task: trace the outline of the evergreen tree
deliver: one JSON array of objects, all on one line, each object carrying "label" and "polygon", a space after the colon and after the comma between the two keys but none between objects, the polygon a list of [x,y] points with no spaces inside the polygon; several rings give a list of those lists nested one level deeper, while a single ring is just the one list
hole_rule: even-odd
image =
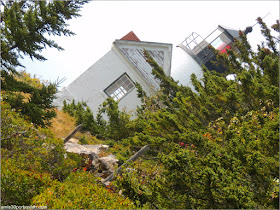
[{"label": "evergreen tree", "polygon": [[[240,30],[240,41],[236,39],[234,43],[239,52],[228,49],[227,54],[223,54],[213,49],[217,58],[217,65],[223,65],[228,71],[224,74],[218,73],[202,65],[203,75],[202,81],[198,80],[195,75],[190,76],[196,92],[187,87],[180,86],[170,77],[166,76],[164,72],[150,56],[145,52],[148,63],[153,67],[153,74],[160,80],[162,89],[157,95],[145,98],[145,103],[139,113],[138,117],[133,124],[135,133],[130,139],[132,146],[149,144],[152,148],[149,154],[157,157],[158,161],[154,160],[153,164],[158,166],[158,172],[150,172],[143,167],[132,173],[126,171],[118,181],[119,185],[124,189],[124,193],[132,199],[141,207],[147,204],[152,208],[185,209],[234,208],[279,208],[279,150],[279,50],[276,46],[277,39],[271,35],[271,32],[262,20],[258,18],[262,33],[266,39],[266,42],[258,46],[257,53],[252,50],[245,34]],[[235,80],[229,80],[225,78],[229,74],[235,74]],[[279,22],[272,27],[279,32]]]},{"label": "evergreen tree", "polygon": [[[227,71],[224,75],[208,69],[202,65],[203,75],[202,81],[198,81],[195,74],[191,75],[192,84],[197,92],[193,92],[189,87],[185,87],[177,84],[172,78],[165,75],[163,70],[157,64],[145,51],[147,61],[153,68],[153,74],[160,80],[162,91],[148,100],[146,100],[145,111],[142,111],[138,118],[139,128],[142,127],[142,118],[145,124],[151,124],[156,134],[163,131],[169,133],[169,140],[178,142],[180,138],[177,132],[182,133],[186,131],[198,131],[208,126],[209,123],[221,117],[228,121],[238,112],[243,115],[252,110],[260,110],[263,106],[262,102],[271,101],[275,107],[279,107],[279,51],[274,52],[276,49],[273,43],[273,39],[266,25],[259,18],[258,20],[263,29],[262,33],[268,39],[267,45],[258,46],[258,52],[253,52],[244,33],[240,32],[241,41],[235,39],[235,46],[239,49],[239,54],[232,50],[228,50],[228,55],[215,50],[216,55],[219,62],[226,67]],[[227,74],[235,74],[235,80],[226,80]],[[138,129],[136,125],[139,132],[145,130]]]},{"label": "evergreen tree", "polygon": [[58,86],[61,81],[43,84],[39,89],[17,78],[22,76],[15,68],[22,65],[18,59],[23,57],[23,55],[28,56],[32,59],[36,59],[42,61],[47,60],[39,53],[47,47],[55,48],[62,51],[64,49],[48,37],[53,36],[62,35],[70,36],[75,34],[68,29],[66,21],[74,17],[80,16],[78,13],[81,7],[88,1],[84,0],[74,1],[41,1],[23,0],[21,1],[1,1],[1,21],[0,25],[1,31],[1,89],[6,91],[4,99],[10,103],[12,107],[24,114],[29,120],[38,126],[45,126],[50,124],[50,119],[55,116],[54,106],[52,104]]},{"label": "evergreen tree", "polygon": [[22,66],[18,60],[22,55],[26,55],[33,59],[37,59],[42,61],[47,60],[40,53],[45,47],[52,47],[62,51],[64,49],[48,37],[51,35],[58,36],[62,35],[70,36],[75,34],[67,28],[68,25],[66,21],[79,16],[79,9],[88,1],[84,0],[74,1],[55,1],[51,2],[43,1],[21,0],[23,1],[1,1],[1,48],[2,66],[5,71],[15,71],[15,67]]},{"label": "evergreen tree", "polygon": [[63,102],[63,111],[67,113],[76,118],[76,124],[82,124],[82,131],[90,131],[92,135],[96,135],[100,138],[103,138],[117,140],[123,139],[131,136],[131,132],[128,126],[130,122],[130,116],[125,112],[119,110],[118,106],[118,102],[114,101],[114,99],[109,97],[104,102],[104,103],[99,106],[99,109],[95,119],[93,114],[91,110],[85,102],[77,102],[77,103],[73,100],[71,104],[66,104],[66,101]]}]

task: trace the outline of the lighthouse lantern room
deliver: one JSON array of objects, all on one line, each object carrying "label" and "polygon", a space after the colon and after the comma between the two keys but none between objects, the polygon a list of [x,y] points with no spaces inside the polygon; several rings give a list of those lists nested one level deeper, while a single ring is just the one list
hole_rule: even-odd
[{"label": "lighthouse lantern room", "polygon": [[226,49],[234,49],[233,44],[235,38],[239,39],[239,31],[225,27],[219,25],[217,29],[216,29],[211,33],[204,39],[198,34],[194,32],[189,36],[185,38],[185,40],[180,44],[178,46],[188,53],[198,64],[203,64],[210,70],[214,70],[221,73],[225,71],[225,67],[218,65],[219,66],[214,65],[211,61],[217,61],[214,53],[208,46],[210,45],[222,53],[226,53]]}]

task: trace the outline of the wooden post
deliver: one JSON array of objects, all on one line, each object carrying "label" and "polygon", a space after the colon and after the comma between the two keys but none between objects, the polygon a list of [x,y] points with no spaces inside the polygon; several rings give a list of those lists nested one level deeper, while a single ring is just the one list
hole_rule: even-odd
[{"label": "wooden post", "polygon": [[119,174],[121,172],[122,168],[122,167],[126,166],[129,162],[134,161],[144,153],[148,150],[149,150],[149,145],[146,145],[143,147],[128,160],[119,167],[116,171],[106,178],[103,182],[104,183],[109,181],[109,182],[114,179],[114,174]]},{"label": "wooden post", "polygon": [[74,136],[76,132],[80,130],[83,124],[81,124],[77,126],[64,140],[64,144],[73,136]]}]

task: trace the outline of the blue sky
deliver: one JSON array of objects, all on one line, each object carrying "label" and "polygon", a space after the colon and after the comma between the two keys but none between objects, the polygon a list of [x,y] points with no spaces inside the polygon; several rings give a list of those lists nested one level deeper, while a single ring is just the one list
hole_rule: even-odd
[{"label": "blue sky", "polygon": [[[48,60],[43,62],[35,61],[31,61],[28,57],[21,61],[26,68],[26,71],[44,80],[54,81],[65,76],[66,80],[61,86],[67,86],[99,59],[110,50],[112,44],[115,39],[120,39],[130,31],[134,31],[141,41],[169,43],[173,44],[173,48],[193,32],[195,32],[205,37],[220,25],[243,30],[248,26],[255,25],[257,17],[263,17],[269,13],[271,13],[263,20],[270,26],[275,23],[276,19],[279,19],[279,1],[272,1],[92,1],[84,6],[80,14],[83,16],[69,21],[69,28],[77,35],[70,37],[54,37],[54,40],[66,50],[58,51],[55,49],[45,49],[42,53]],[[260,43],[262,38],[258,24],[248,36],[249,41],[255,46]]]}]

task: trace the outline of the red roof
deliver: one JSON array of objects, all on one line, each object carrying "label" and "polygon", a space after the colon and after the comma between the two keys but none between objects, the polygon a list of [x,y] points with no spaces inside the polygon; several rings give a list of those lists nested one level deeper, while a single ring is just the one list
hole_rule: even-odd
[{"label": "red roof", "polygon": [[129,32],[128,34],[121,38],[121,40],[136,41],[140,41],[140,39],[135,35],[133,31]]}]

